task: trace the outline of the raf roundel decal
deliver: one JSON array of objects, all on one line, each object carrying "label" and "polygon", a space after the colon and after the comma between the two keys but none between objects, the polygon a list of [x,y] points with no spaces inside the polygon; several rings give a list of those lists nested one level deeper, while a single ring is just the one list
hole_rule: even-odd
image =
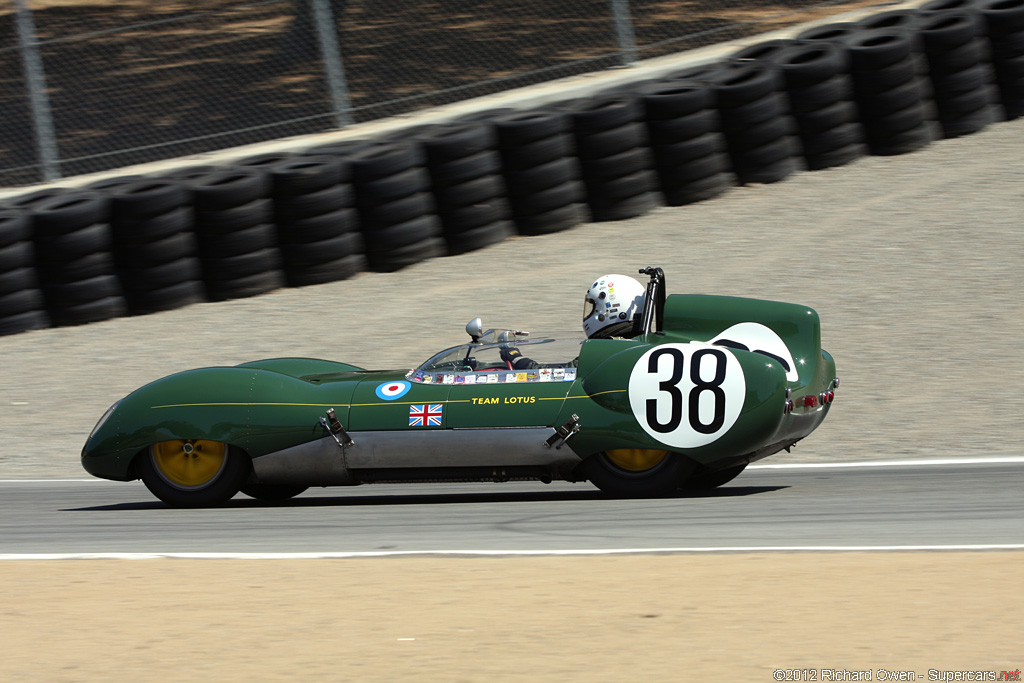
[{"label": "raf roundel decal", "polygon": [[627,387],[632,412],[644,431],[659,442],[674,448],[696,448],[713,442],[729,431],[739,417],[746,393],[745,379],[740,363],[728,349],[703,343],[659,345],[642,355],[632,369]]},{"label": "raf roundel decal", "polygon": [[380,384],[375,391],[376,395],[380,398],[388,401],[397,399],[403,396],[411,389],[411,383],[404,381],[394,381]]}]

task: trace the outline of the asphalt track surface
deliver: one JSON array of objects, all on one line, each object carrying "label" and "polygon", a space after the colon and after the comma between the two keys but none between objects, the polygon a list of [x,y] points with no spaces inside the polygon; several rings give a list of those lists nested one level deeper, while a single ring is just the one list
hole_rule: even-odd
[{"label": "asphalt track surface", "polygon": [[982,463],[873,465],[862,467],[754,467],[729,485],[710,492],[656,500],[611,500],[586,484],[485,484],[385,485],[315,490],[285,503],[265,504],[240,495],[219,509],[174,510],[155,500],[141,484],[91,481],[7,481],[0,483],[0,557],[13,560],[26,555],[69,556],[127,554],[181,556],[196,553],[214,556],[296,554],[331,557],[349,554],[462,553],[547,553],[767,549],[1004,548],[1024,545],[1024,458],[1004,458]]}]

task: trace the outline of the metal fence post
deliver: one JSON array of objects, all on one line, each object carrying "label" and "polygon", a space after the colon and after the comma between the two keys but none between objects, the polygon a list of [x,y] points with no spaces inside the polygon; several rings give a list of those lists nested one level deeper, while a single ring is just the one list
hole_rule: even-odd
[{"label": "metal fence post", "polygon": [[16,12],[16,21],[22,59],[38,151],[44,180],[51,181],[60,178],[59,159],[56,138],[45,80],[45,75],[36,37],[32,13],[23,0],[14,0]]},{"label": "metal fence post", "polygon": [[339,46],[337,40],[334,19],[329,0],[313,0],[312,3],[319,46],[324,63],[328,86],[333,104],[336,124],[338,128],[343,128],[353,123],[350,100]]},{"label": "metal fence post", "polygon": [[623,66],[628,66],[636,61],[637,48],[628,0],[611,0],[612,9],[619,48]]}]

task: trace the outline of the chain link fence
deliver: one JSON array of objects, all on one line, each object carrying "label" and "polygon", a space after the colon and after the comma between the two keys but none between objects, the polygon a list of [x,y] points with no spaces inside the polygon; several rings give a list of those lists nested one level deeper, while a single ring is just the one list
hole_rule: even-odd
[{"label": "chain link fence", "polygon": [[740,38],[873,4],[862,0],[569,0],[565,2],[450,0],[414,3],[395,0],[262,0],[247,2],[208,0],[199,11],[192,3],[139,0],[0,0],[0,186],[16,186],[297,135],[322,132],[372,120]]}]

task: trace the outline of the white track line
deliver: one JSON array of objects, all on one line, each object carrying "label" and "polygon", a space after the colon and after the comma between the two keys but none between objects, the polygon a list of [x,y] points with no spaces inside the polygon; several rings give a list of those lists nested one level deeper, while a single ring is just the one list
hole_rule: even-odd
[{"label": "white track line", "polygon": [[286,559],[342,559],[426,556],[482,557],[599,556],[603,555],[654,554],[738,553],[807,552],[977,551],[1024,550],[1024,544],[979,544],[973,545],[811,546],[743,546],[559,550],[427,550],[350,552],[232,553],[227,552],[79,553],[0,554],[0,560],[44,561],[49,560],[108,560],[185,559],[277,560]]},{"label": "white track line", "polygon": [[[867,461],[847,462],[825,462],[774,464],[756,464],[748,466],[748,470],[765,469],[814,469],[837,468],[884,467],[942,466],[951,465],[1004,464],[1024,464],[1024,456],[1007,456],[999,457],[920,459]],[[55,479],[29,479],[0,479],[0,484],[19,483],[119,483],[95,478]]]}]

